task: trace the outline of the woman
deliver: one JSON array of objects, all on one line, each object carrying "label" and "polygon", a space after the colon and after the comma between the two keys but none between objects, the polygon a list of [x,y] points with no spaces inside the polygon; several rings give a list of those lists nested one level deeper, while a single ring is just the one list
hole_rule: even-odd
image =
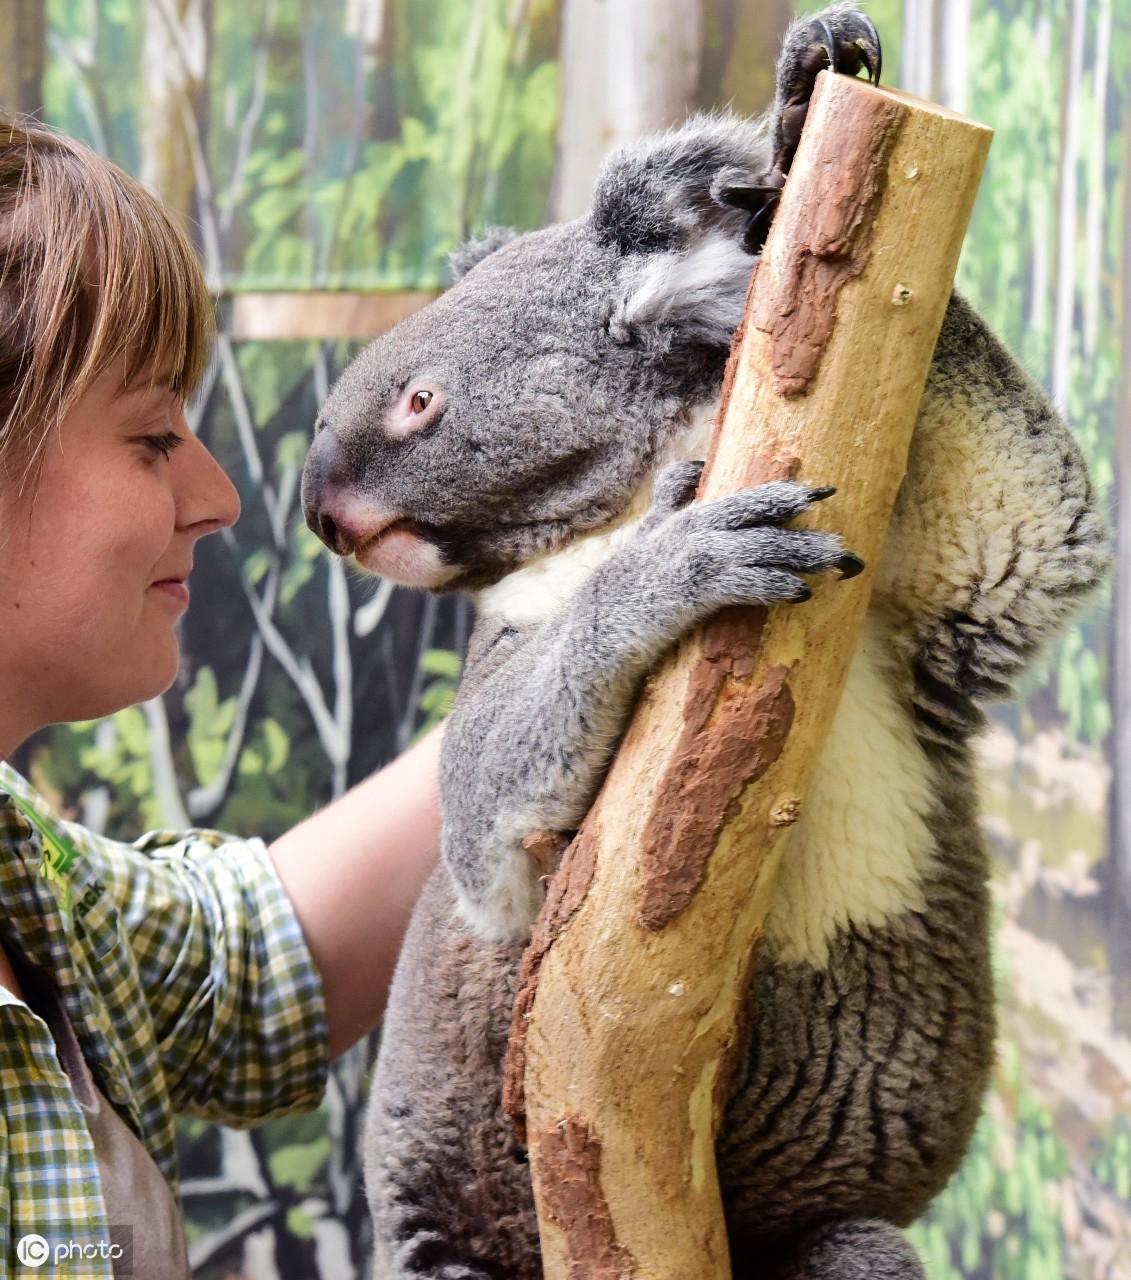
[{"label": "woman", "polygon": [[[270,846],[206,832],[149,835],[131,846],[112,842],[57,818],[19,775],[0,764],[0,1275],[45,1264],[50,1275],[161,1277],[189,1275],[177,1201],[173,1116],[182,1112],[242,1125],[319,1103],[329,1060],[378,1023],[406,918],[438,849],[437,733],[408,754]],[[240,506],[233,486],[185,423],[184,408],[210,357],[211,305],[191,245],[151,195],[113,165],[74,141],[30,122],[0,123],[0,762],[35,730],[52,723],[100,716],[163,692],[178,670],[176,623],[186,607],[195,542],[235,522]]]}]

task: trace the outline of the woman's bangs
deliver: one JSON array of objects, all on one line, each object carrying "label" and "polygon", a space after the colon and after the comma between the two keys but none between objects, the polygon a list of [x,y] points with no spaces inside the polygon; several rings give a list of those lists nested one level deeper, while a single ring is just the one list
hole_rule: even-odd
[{"label": "woman's bangs", "polygon": [[99,236],[98,317],[92,337],[91,362],[101,371],[118,358],[124,358],[124,380],[127,385],[145,379],[167,381],[177,393],[187,398],[197,388],[209,363],[214,327],[212,306],[192,244],[143,188],[131,183],[115,192],[119,198],[104,206],[108,212]]}]

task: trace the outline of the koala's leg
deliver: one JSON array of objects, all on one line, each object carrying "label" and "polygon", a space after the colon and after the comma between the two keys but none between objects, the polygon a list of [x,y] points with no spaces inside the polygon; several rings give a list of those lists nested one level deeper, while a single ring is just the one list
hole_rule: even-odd
[{"label": "koala's leg", "polygon": [[501,1105],[502,1070],[522,948],[485,945],[471,937],[456,916],[450,878],[441,866],[425,886],[411,920],[390,993],[368,1105],[364,1143],[365,1182],[374,1228],[377,1280],[540,1280],[538,1233],[528,1166]]},{"label": "koala's leg", "polygon": [[915,1250],[896,1228],[884,1222],[864,1220],[829,1224],[805,1234],[771,1259],[765,1257],[736,1260],[733,1271],[734,1280],[832,1280],[925,1280],[925,1272]]},{"label": "koala's leg", "polygon": [[654,508],[627,542],[607,558],[547,621],[525,630],[482,621],[445,736],[442,761],[443,854],[460,889],[461,910],[483,937],[503,941],[525,935],[542,902],[541,867],[525,849],[522,840],[540,831],[573,832],[590,807],[624,727],[641,679],[677,639],[724,605],[807,600],[811,588],[796,575],[837,567],[848,577],[863,567],[832,535],[775,528],[830,492],[782,481],[720,499],[678,508],[693,493],[701,464],[680,463],[661,475]]},{"label": "koala's leg", "polygon": [[893,622],[914,677],[913,704],[920,738],[945,750],[964,741],[983,721],[974,700],[1005,696],[1029,658],[1100,581],[1109,563],[1107,531],[1080,451],[1056,411],[967,304],[955,294],[951,300],[924,393],[908,464],[877,573],[874,599]]}]

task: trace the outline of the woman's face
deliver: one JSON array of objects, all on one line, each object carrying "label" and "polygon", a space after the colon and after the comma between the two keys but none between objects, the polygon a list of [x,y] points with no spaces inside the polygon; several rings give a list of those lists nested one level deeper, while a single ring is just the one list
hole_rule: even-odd
[{"label": "woman's face", "polygon": [[194,545],[201,536],[232,524],[240,513],[237,492],[202,443],[188,429],[179,397],[161,385],[124,392],[115,376],[102,375],[75,405],[46,449],[38,486],[21,496],[0,484],[0,755],[43,724],[100,716],[163,692],[176,676],[179,655],[175,624],[187,606]]}]

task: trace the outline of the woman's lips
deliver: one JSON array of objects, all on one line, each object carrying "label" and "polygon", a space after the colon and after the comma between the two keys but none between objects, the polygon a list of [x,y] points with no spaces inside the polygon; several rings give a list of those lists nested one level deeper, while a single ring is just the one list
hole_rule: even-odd
[{"label": "woman's lips", "polygon": [[160,580],[151,584],[151,588],[177,602],[183,607],[187,607],[189,600],[189,591],[185,582],[173,579]]}]

